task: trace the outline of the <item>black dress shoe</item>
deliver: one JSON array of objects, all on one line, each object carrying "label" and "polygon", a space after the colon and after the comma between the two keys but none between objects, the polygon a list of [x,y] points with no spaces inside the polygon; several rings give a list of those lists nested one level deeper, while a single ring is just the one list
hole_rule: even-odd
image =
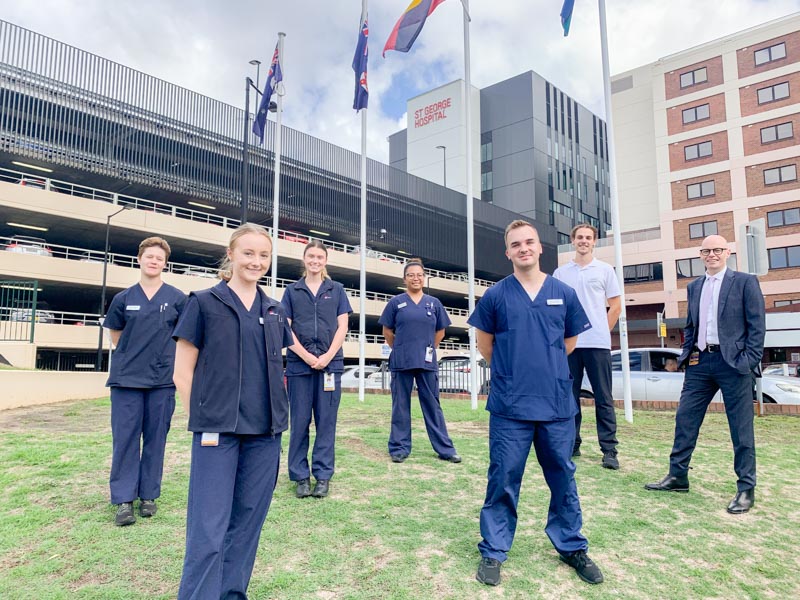
[{"label": "black dress shoe", "polygon": [[454,454],[450,456],[443,456],[439,455],[438,458],[441,460],[447,461],[453,463],[461,463],[462,461],[461,457],[458,454]]},{"label": "black dress shoe", "polygon": [[322,498],[327,496],[329,491],[329,480],[317,480],[312,495],[313,497]]},{"label": "black dress shoe", "polygon": [[297,481],[296,494],[296,498],[305,498],[310,496],[311,494],[310,479],[308,478]]},{"label": "black dress shoe", "polygon": [[655,491],[663,491],[682,492],[684,493],[689,491],[689,482],[687,476],[678,476],[668,475],[658,482],[650,483],[644,485],[646,490]]},{"label": "black dress shoe", "polygon": [[392,462],[397,463],[401,463],[405,461],[408,457],[408,455],[406,454],[393,454],[391,455],[390,455]]},{"label": "black dress shoe", "polygon": [[740,491],[736,494],[730,503],[727,508],[727,512],[731,514],[740,514],[748,512],[755,502],[754,497],[754,490],[752,487],[751,489]]}]

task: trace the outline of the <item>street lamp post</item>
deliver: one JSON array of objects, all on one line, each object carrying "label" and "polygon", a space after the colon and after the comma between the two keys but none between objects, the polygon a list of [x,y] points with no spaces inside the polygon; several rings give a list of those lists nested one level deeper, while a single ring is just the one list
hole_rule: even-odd
[{"label": "street lamp post", "polygon": [[107,216],[106,225],[104,254],[102,283],[101,294],[101,300],[98,323],[99,327],[98,342],[95,371],[102,371],[102,366],[103,326],[101,322],[105,309],[105,302],[107,286],[107,271],[109,248],[110,226],[111,218],[122,212],[134,208],[129,205],[125,205],[117,211]]},{"label": "street lamp post", "polygon": [[249,64],[257,67],[257,72],[256,83],[255,81],[256,88],[260,88],[260,67],[261,61],[257,59],[253,59],[249,61]]},{"label": "street lamp post", "polygon": [[441,149],[443,152],[443,187],[447,187],[446,176],[446,146],[442,145],[440,145],[436,146],[437,149]]}]

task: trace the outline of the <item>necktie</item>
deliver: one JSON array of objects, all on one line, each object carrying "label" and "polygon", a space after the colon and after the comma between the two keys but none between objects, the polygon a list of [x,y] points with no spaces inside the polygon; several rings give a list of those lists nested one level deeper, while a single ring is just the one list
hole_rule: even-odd
[{"label": "necktie", "polygon": [[713,301],[713,292],[716,278],[706,278],[705,284],[702,290],[701,294],[699,312],[699,327],[697,341],[697,346],[702,352],[706,347],[707,329],[708,313]]}]

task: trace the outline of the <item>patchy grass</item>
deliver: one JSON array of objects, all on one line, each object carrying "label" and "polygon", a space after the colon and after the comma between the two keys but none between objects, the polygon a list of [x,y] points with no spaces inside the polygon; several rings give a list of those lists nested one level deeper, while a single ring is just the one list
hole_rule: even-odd
[{"label": "patchy grass", "polygon": [[[389,399],[370,395],[363,404],[346,394],[340,411],[336,476],[328,499],[296,499],[284,464],[263,534],[250,588],[250,598],[382,599],[463,598],[788,598],[800,596],[800,445],[800,419],[774,416],[756,419],[759,474],[756,509],[743,516],[729,516],[724,509],[735,491],[731,445],[724,415],[708,414],[694,459],[690,494],[647,493],[642,485],[665,475],[673,428],[672,414],[637,412],[634,426],[619,420],[621,471],[602,470],[599,449],[585,442],[576,474],[592,556],[605,572],[606,584],[589,587],[561,562],[543,532],[549,495],[535,459],[531,457],[520,500],[517,536],[498,588],[488,588],[474,581],[479,537],[478,517],[484,496],[488,458],[488,413],[470,410],[466,400],[443,400],[450,432],[464,461],[460,466],[438,460],[427,440],[418,407],[414,414],[414,452],[405,464],[392,464],[386,450],[390,413]],[[163,491],[158,516],[126,528],[113,527],[107,487],[111,443],[107,398],[0,412],[3,440],[0,451],[0,598],[80,598],[115,599],[174,598],[182,566],[190,439],[179,407],[168,442]],[[585,411],[585,440],[592,439],[592,410]]]}]

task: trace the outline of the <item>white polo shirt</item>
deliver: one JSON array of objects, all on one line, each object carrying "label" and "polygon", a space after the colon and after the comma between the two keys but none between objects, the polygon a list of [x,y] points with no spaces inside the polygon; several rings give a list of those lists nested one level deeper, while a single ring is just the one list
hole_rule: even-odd
[{"label": "white polo shirt", "polygon": [[594,258],[589,264],[583,267],[577,264],[574,260],[560,267],[552,275],[575,289],[582,306],[592,324],[592,328],[579,335],[576,348],[594,348],[611,349],[611,337],[608,325],[606,306],[607,300],[621,295],[616,275],[613,266]]}]

